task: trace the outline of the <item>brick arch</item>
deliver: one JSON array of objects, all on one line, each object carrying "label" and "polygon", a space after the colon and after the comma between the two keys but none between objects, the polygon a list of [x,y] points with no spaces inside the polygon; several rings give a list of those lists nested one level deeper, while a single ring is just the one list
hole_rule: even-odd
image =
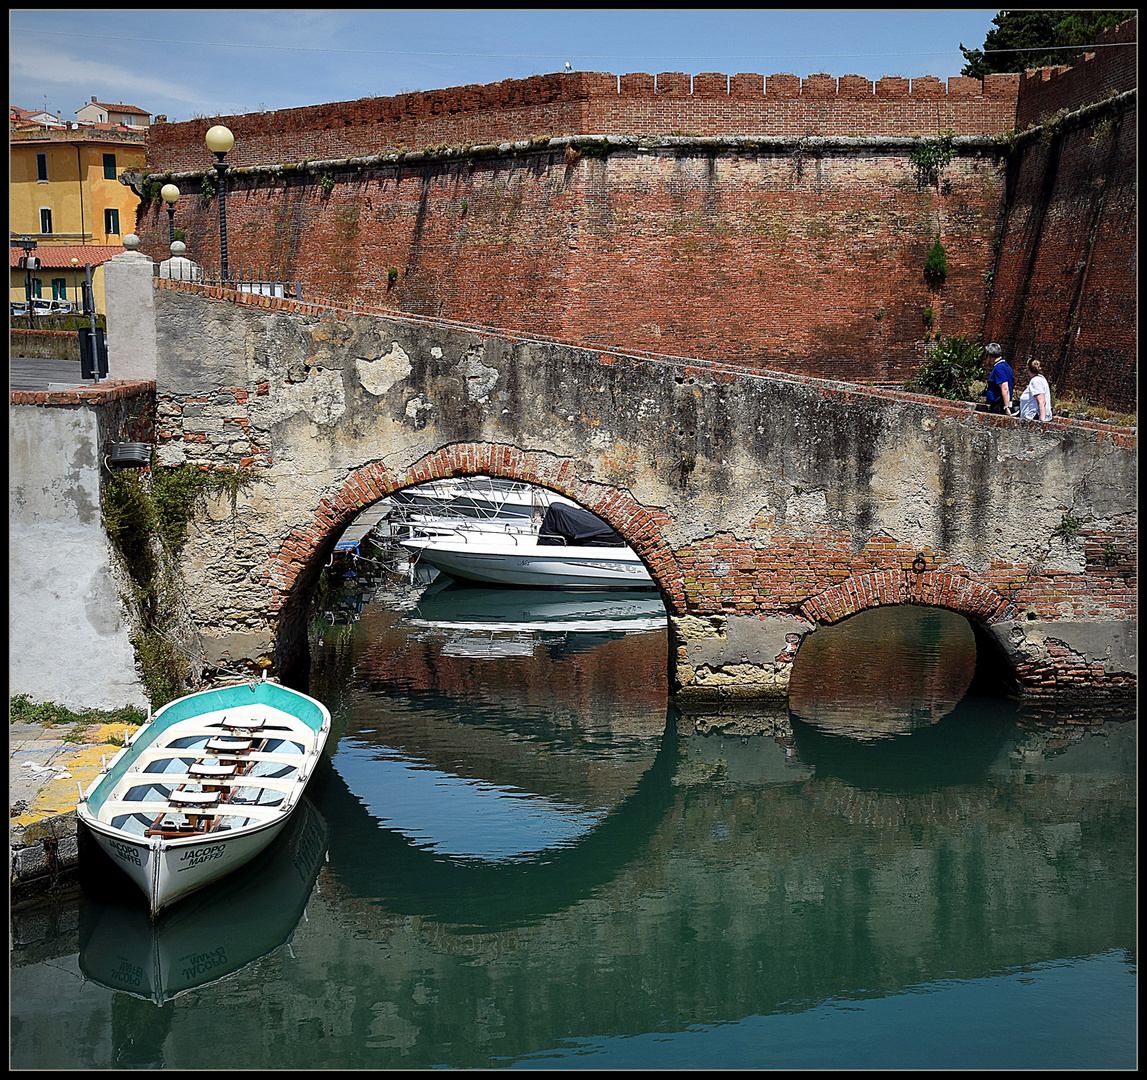
[{"label": "brick arch", "polygon": [[574,500],[610,524],[644,560],[671,612],[682,613],[686,610],[684,579],[676,558],[664,535],[669,519],[663,510],[645,508],[626,491],[606,485],[578,480],[573,462],[541,451],[521,451],[514,447],[489,443],[458,443],[430,452],[399,475],[380,463],[367,464],[351,472],[335,493],[320,500],[309,524],[292,529],[272,559],[268,577],[272,590],[270,614],[277,617],[289,606],[299,585],[310,581],[309,569],[313,567],[332,533],[346,527],[364,508],[406,487],[452,476],[486,475],[543,486]]},{"label": "brick arch", "polygon": [[801,614],[810,621],[823,625],[830,625],[866,609],[892,605],[916,605],[942,607],[964,616],[975,625],[986,626],[1015,616],[1012,604],[995,590],[970,578],[945,571],[926,571],[918,573],[913,570],[892,569],[857,574],[801,604]]}]

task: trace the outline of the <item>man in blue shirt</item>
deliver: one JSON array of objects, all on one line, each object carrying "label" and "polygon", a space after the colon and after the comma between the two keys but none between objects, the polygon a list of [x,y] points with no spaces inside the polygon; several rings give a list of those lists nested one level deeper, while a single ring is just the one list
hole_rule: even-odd
[{"label": "man in blue shirt", "polygon": [[1001,346],[993,342],[986,346],[986,363],[990,366],[985,393],[990,413],[1012,415],[1012,401],[1014,393],[1015,376],[1011,367],[1003,356]]}]

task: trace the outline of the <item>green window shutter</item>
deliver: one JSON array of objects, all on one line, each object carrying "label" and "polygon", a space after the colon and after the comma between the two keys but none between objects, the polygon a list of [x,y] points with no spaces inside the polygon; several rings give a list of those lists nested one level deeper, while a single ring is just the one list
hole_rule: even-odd
[{"label": "green window shutter", "polygon": [[52,299],[66,300],[66,279],[60,278],[56,279],[52,279]]},{"label": "green window shutter", "polygon": [[37,181],[48,181],[47,157],[46,153],[36,153],[37,175]]},{"label": "green window shutter", "polygon": [[117,178],[116,169],[116,158],[115,154],[103,154],[103,170],[104,178],[113,180]]},{"label": "green window shutter", "polygon": [[105,209],[105,232],[114,235],[118,235],[120,231],[119,224],[119,214],[118,209],[110,208]]}]

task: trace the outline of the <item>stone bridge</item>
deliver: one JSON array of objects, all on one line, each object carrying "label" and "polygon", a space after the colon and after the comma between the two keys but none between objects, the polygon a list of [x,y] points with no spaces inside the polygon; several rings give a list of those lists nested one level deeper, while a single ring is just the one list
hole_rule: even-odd
[{"label": "stone bridge", "polygon": [[260,479],[230,501],[214,500],[193,523],[181,559],[189,611],[209,663],[268,660],[281,672],[306,660],[305,618],[309,597],[341,531],[367,506],[407,486],[441,477],[481,474],[540,484],[575,500],[612,524],[643,558],[660,590],[671,620],[670,686],[684,700],[785,697],[793,659],[805,634],[870,607],[891,604],[937,605],[966,616],[976,632],[982,659],[1004,687],[1035,697],[1133,692],[1136,648],[1136,451],[1133,431],[1070,420],[1034,423],[980,413],[970,404],[678,358],[604,351],[422,319],[340,311],[149,277],[155,332],[141,319],[144,353],[155,342],[159,461],[252,468]]}]

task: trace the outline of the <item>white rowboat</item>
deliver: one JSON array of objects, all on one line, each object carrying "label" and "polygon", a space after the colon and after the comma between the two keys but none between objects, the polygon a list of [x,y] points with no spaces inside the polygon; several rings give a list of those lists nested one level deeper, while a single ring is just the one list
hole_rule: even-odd
[{"label": "white rowboat", "polygon": [[148,899],[152,917],[177,900],[230,873],[262,851],[282,829],[298,803],[326,743],[332,721],[323,703],[276,683],[264,681],[209,689],[165,704],[106,765],[82,796],[76,812],[107,854],[136,883]]}]

